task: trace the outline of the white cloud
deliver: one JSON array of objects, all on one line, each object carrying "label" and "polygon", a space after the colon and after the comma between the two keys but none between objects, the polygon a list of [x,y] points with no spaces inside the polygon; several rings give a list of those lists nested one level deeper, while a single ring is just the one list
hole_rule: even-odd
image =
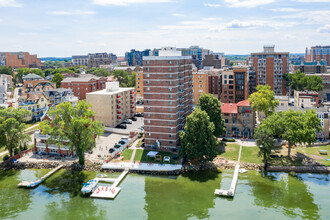
[{"label": "white cloud", "polygon": [[251,8],[263,5],[270,4],[276,1],[274,0],[224,0],[225,3],[230,7],[238,8],[239,7],[244,7]]},{"label": "white cloud", "polygon": [[222,5],[218,4],[204,3],[204,6],[209,7],[216,7],[214,8],[218,7],[222,7],[220,6]]},{"label": "white cloud", "polygon": [[268,27],[278,29],[291,27],[297,24],[296,22],[279,22],[272,20],[246,20],[242,21],[235,19],[225,25],[226,28],[245,28],[262,27],[266,28]]},{"label": "white cloud", "polygon": [[182,14],[174,13],[170,15],[173,15],[171,16],[178,17],[184,17],[186,15]]},{"label": "white cloud", "polygon": [[321,33],[330,33],[330,24],[327,24],[322,27],[318,29],[318,32]]},{"label": "white cloud", "polygon": [[298,13],[290,14],[289,15],[279,16],[279,18],[292,19],[306,20],[305,23],[306,24],[325,24],[330,23],[330,10],[321,10],[317,11],[306,11]]},{"label": "white cloud", "polygon": [[50,14],[55,15],[91,15],[97,13],[94,11],[85,11],[79,10],[76,10],[72,11],[54,11],[50,12]]},{"label": "white cloud", "polygon": [[20,7],[24,6],[22,4],[17,2],[16,0],[0,0],[0,7]]},{"label": "white cloud", "polygon": [[81,40],[77,40],[76,43],[78,44],[82,44],[85,43]]},{"label": "white cloud", "polygon": [[101,6],[109,5],[126,6],[130,5],[131,4],[151,3],[159,3],[170,2],[173,0],[92,0],[92,3],[96,5],[103,5]]},{"label": "white cloud", "polygon": [[275,9],[271,9],[272,11],[283,12],[295,12],[302,11],[302,9],[292,8],[279,8]]},{"label": "white cloud", "polygon": [[251,22],[247,21],[241,21],[234,19],[234,20],[230,22],[225,26],[228,28],[247,28],[255,26],[256,25]]}]

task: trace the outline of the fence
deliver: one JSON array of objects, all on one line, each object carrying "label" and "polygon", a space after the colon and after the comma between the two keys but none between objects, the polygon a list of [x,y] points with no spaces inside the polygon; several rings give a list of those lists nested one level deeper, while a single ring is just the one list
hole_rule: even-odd
[{"label": "fence", "polygon": [[24,151],[19,152],[19,153],[9,158],[9,159],[5,161],[3,162],[7,164],[14,159],[18,159],[25,156],[27,154],[31,152],[32,152],[32,148],[30,149],[28,149]]}]

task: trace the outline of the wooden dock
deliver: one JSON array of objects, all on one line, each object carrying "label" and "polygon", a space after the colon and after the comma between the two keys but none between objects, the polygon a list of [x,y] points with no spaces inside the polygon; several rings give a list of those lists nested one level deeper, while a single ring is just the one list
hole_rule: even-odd
[{"label": "wooden dock", "polygon": [[114,179],[110,178],[96,178],[101,182],[113,182],[113,184],[112,185],[108,187],[102,186],[97,187],[96,190],[94,190],[90,197],[94,198],[107,199],[113,199],[117,196],[121,189],[120,187],[117,187],[125,177],[128,174],[129,170],[127,167],[121,174],[118,178]]},{"label": "wooden dock", "polygon": [[55,168],[39,179],[35,181],[31,182],[32,181],[23,181],[18,184],[19,187],[33,188],[37,186],[43,182],[43,181],[56,172],[63,167],[63,165],[59,165],[59,166]]},{"label": "wooden dock", "polygon": [[214,193],[217,195],[222,196],[234,197],[238,180],[239,171],[240,165],[240,158],[241,154],[242,146],[240,146],[239,155],[237,163],[235,166],[235,168],[233,178],[231,183],[230,188],[229,190],[220,189],[216,189]]}]

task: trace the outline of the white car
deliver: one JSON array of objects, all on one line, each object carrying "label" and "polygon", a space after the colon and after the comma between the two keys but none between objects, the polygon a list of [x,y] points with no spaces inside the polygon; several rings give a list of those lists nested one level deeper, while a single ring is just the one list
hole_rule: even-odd
[{"label": "white car", "polygon": [[170,156],[164,156],[164,157],[163,161],[166,162],[170,162]]}]

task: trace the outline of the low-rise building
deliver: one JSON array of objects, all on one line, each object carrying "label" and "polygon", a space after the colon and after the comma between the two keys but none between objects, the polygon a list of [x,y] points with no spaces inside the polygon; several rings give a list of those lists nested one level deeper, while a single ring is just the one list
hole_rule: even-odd
[{"label": "low-rise building", "polygon": [[246,100],[236,103],[222,103],[221,106],[221,111],[222,117],[225,121],[226,130],[226,134],[223,136],[230,137],[240,137],[249,138],[253,136],[255,124],[256,124],[255,118],[255,113],[252,108],[248,100]]},{"label": "low-rise building", "polygon": [[289,97],[287,96],[275,96],[275,99],[279,101],[279,105],[277,105],[282,107],[284,106],[288,106],[289,104]]},{"label": "low-rise building", "polygon": [[5,91],[7,91],[11,88],[13,87],[13,83],[12,79],[13,77],[9,75],[4,74],[0,74],[0,86],[4,86]]},{"label": "low-rise building", "polygon": [[42,92],[54,89],[56,89],[56,83],[53,83],[47,80],[25,80],[23,84],[23,93],[36,92]]},{"label": "low-rise building", "polygon": [[105,77],[99,77],[92,75],[91,76],[75,77],[69,77],[64,79],[61,83],[61,87],[64,88],[72,89],[73,92],[75,96],[76,96],[81,100],[86,99],[86,93],[105,89],[105,84],[107,80]]},{"label": "low-rise building", "polygon": [[294,72],[298,71],[302,72],[306,74],[315,74],[315,73],[319,74],[323,73],[327,73],[327,66],[325,61],[317,61],[313,62],[297,62],[292,65],[291,66],[291,71]]},{"label": "low-rise building", "polygon": [[76,104],[78,101],[78,97],[74,96],[74,95],[71,89],[59,88],[57,89],[49,90],[44,92],[45,95],[48,99],[51,105],[55,106],[63,102],[69,102],[73,105],[77,105]]},{"label": "low-rise building", "polygon": [[309,91],[296,91],[295,89],[294,94],[294,106],[299,107],[316,107],[318,106],[318,102],[319,98],[318,99],[318,94],[317,92]]},{"label": "low-rise building", "polygon": [[40,76],[36,74],[32,73],[31,73],[29,74],[28,74],[22,77],[24,83],[24,81],[41,80],[43,80],[45,79]]},{"label": "low-rise building", "polygon": [[135,95],[135,88],[119,88],[119,82],[106,82],[106,89],[98,91],[92,92],[86,94],[86,98],[87,102],[92,104],[92,109],[95,113],[95,119],[98,120],[108,127],[115,127],[119,124],[123,122],[124,120],[134,116],[135,112],[135,104],[136,100]]},{"label": "low-rise building", "polygon": [[0,85],[0,106],[4,106],[4,104],[6,104],[7,97],[5,87],[6,86]]}]

